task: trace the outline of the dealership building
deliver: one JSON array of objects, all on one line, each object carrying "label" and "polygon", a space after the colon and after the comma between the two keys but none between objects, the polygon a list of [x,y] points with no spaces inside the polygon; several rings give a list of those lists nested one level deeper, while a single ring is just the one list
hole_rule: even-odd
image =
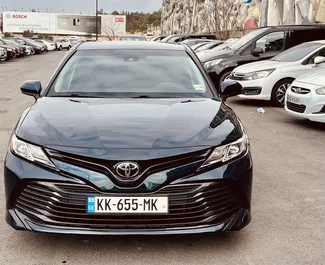
[{"label": "dealership building", "polygon": [[[38,34],[69,35],[83,35],[96,34],[96,16],[87,14],[48,13],[28,12],[3,12],[3,32],[14,33],[22,33],[27,30],[32,31]],[[126,31],[126,16],[120,15],[98,15],[98,34],[102,36],[110,36],[115,37],[124,35]]]}]

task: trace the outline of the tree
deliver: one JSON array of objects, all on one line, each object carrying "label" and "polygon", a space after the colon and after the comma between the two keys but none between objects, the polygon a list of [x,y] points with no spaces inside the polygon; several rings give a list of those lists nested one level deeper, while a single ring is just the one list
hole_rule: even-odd
[{"label": "tree", "polygon": [[120,13],[119,12],[115,10],[115,11],[112,12],[112,15],[120,15]]},{"label": "tree", "polygon": [[107,36],[110,41],[111,39],[111,41],[116,39],[118,32],[119,24],[118,24],[115,19],[113,23],[111,23],[108,21],[102,26],[102,30]]},{"label": "tree", "polygon": [[212,0],[211,2],[212,20],[212,26],[216,34],[219,38],[225,38],[223,39],[229,38],[229,31],[233,30],[235,27],[237,22],[238,14],[239,3],[241,3],[237,0],[225,0],[221,1],[217,0]]},{"label": "tree", "polygon": [[27,30],[22,33],[23,37],[25,37],[29,38],[34,36],[34,32],[29,30]]},{"label": "tree", "polygon": [[0,32],[3,32],[3,13],[0,13]]}]

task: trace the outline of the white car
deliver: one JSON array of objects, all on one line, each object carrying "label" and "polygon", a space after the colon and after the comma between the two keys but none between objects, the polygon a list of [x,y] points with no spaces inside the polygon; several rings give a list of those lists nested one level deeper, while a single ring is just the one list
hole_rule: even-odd
[{"label": "white car", "polygon": [[289,88],[286,93],[285,102],[285,110],[290,114],[294,116],[308,119],[312,121],[325,123],[325,69],[321,69],[312,73],[306,74],[301,76],[293,82]]},{"label": "white car", "polygon": [[[238,97],[250,99],[271,100],[275,106],[284,106],[285,96],[286,90],[295,79],[304,74],[313,72],[319,68],[325,68],[325,40],[308,42],[293,47],[268,60],[245,64],[234,69],[227,79],[236,80],[243,86],[243,93]],[[317,61],[314,59],[318,57]]]},{"label": "white car", "polygon": [[51,51],[56,50],[56,44],[53,42],[48,40],[38,39],[34,39],[35,42],[36,40],[36,42],[45,44],[47,47],[47,51]]},{"label": "white car", "polygon": [[55,39],[56,47],[58,50],[62,50],[65,49],[69,50],[72,46],[69,40],[67,39]]}]

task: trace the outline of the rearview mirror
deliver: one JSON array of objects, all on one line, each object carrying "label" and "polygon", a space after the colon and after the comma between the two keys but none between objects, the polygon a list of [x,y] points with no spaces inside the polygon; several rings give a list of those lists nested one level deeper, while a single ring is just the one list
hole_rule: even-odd
[{"label": "rearview mirror", "polygon": [[256,56],[263,53],[264,51],[262,48],[258,47],[257,47],[253,49],[252,54],[252,55]]},{"label": "rearview mirror", "polygon": [[227,98],[236,96],[242,93],[242,87],[238,82],[234,81],[227,80],[222,82],[220,88],[220,92],[222,100],[226,101]]},{"label": "rearview mirror", "polygon": [[325,62],[325,57],[321,56],[316,56],[314,59],[314,65],[318,65],[324,62]]},{"label": "rearview mirror", "polygon": [[42,90],[41,82],[37,80],[29,80],[24,83],[23,84],[20,88],[22,93],[27,95],[32,96],[37,100],[40,96],[40,94]]}]

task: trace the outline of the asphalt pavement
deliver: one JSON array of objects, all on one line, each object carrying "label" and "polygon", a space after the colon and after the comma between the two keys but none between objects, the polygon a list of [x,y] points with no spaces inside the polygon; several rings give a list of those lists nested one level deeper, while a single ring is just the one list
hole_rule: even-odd
[{"label": "asphalt pavement", "polygon": [[[15,231],[5,223],[4,184],[0,180],[0,191],[3,201],[0,205],[0,265],[53,265],[66,264],[70,265],[81,264],[85,265],[106,264],[195,265],[211,264],[226,265],[238,264],[243,265],[301,265],[305,264],[314,265],[325,264],[325,125],[313,123],[288,116],[283,109],[271,107],[267,102],[232,99],[227,102],[236,112],[244,124],[250,138],[254,163],[254,179],[252,205],[252,222],[242,231],[224,234],[207,234],[191,236],[127,237],[98,237],[53,235],[19,231]],[[34,102],[33,98],[21,94],[19,87],[26,79],[40,79],[45,86],[65,52],[50,52],[45,54],[14,60],[10,62],[0,63],[0,176],[3,177],[3,163],[11,131],[24,110]],[[266,111],[263,115],[255,110],[262,106]]]}]

